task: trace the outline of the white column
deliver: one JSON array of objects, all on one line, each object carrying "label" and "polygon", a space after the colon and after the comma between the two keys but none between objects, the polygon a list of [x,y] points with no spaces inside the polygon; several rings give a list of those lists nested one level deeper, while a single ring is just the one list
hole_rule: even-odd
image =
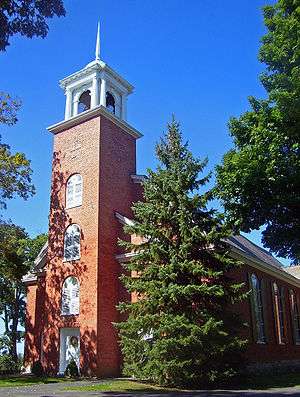
[{"label": "white column", "polygon": [[74,97],[73,106],[73,116],[76,116],[78,113],[79,96],[79,94],[76,94]]},{"label": "white column", "polygon": [[100,105],[107,107],[106,106],[106,80],[102,78],[101,80],[101,84],[100,101]]},{"label": "white column", "polygon": [[72,113],[72,91],[69,89],[67,89],[66,92],[66,98],[65,115],[65,120],[67,120],[71,117]]},{"label": "white column", "polygon": [[91,100],[91,108],[93,108],[99,105],[99,82],[98,77],[97,75],[93,77],[92,85]]},{"label": "white column", "polygon": [[121,117],[125,122],[127,118],[127,95],[123,94],[121,98]]}]

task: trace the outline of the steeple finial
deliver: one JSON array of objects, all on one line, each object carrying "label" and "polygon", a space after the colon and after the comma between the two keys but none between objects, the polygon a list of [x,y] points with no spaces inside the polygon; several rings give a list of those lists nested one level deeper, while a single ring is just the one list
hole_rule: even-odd
[{"label": "steeple finial", "polygon": [[98,20],[97,33],[96,47],[95,54],[95,60],[100,60],[100,23]]}]

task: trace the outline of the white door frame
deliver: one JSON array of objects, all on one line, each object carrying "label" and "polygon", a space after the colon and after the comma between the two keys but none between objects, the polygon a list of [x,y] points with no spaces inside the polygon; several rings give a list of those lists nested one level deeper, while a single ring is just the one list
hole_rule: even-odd
[{"label": "white door frame", "polygon": [[67,338],[73,336],[77,337],[79,345],[78,346],[79,355],[77,365],[78,365],[78,369],[79,371],[80,350],[80,332],[79,328],[60,328],[60,339],[59,360],[59,374],[64,374],[66,367],[68,363],[66,357],[66,352],[67,354],[66,348]]}]

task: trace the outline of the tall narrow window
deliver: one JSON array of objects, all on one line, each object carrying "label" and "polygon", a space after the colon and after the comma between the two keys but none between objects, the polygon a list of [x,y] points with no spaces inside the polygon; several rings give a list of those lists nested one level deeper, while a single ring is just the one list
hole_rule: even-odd
[{"label": "tall narrow window", "polygon": [[277,332],[278,337],[278,341],[280,344],[284,343],[285,339],[285,334],[284,313],[284,288],[282,287],[278,288],[277,283],[273,283],[273,288],[274,306],[274,310],[275,324]]},{"label": "tall narrow window", "polygon": [[82,178],[80,174],[74,174],[68,179],[66,189],[66,207],[67,209],[82,205],[82,191],[83,185]]},{"label": "tall narrow window", "polygon": [[115,100],[113,95],[109,92],[107,92],[106,95],[106,105],[107,111],[108,109],[111,113],[115,114]]},{"label": "tall narrow window", "polygon": [[61,307],[61,311],[62,315],[75,315],[79,314],[79,283],[77,278],[73,276],[69,276],[71,277],[66,278],[63,284],[62,291]]},{"label": "tall narrow window", "polygon": [[80,95],[78,105],[78,114],[83,112],[89,109],[90,109],[91,105],[91,100],[90,91],[88,90],[86,91],[85,91]]},{"label": "tall narrow window", "polygon": [[266,341],[265,327],[264,316],[262,292],[262,281],[258,279],[256,275],[252,273],[251,278],[252,300],[252,304],[253,316],[254,324],[253,325],[256,337],[256,341],[259,343],[265,343]]},{"label": "tall narrow window", "polygon": [[290,290],[290,298],[291,310],[292,322],[293,326],[294,340],[296,344],[300,344],[300,325],[299,306],[297,296],[293,290]]},{"label": "tall narrow window", "polygon": [[79,226],[75,224],[70,224],[67,228],[65,232],[64,241],[64,257],[65,261],[70,261],[80,259],[80,230]]}]

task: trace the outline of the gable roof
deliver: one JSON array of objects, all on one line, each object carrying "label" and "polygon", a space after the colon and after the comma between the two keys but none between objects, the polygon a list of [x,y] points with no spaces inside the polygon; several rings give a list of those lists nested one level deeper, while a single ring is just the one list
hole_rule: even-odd
[{"label": "gable roof", "polygon": [[[300,287],[299,275],[299,271],[292,271],[292,267],[286,268],[271,254],[266,250],[257,245],[244,236],[240,235],[236,235],[225,240],[228,244],[232,252],[238,255],[239,259],[243,260],[247,263],[251,261],[250,265],[270,273],[276,277],[278,277],[294,284]],[[46,243],[38,255],[35,261],[35,265],[32,273],[27,275],[23,279],[24,282],[33,281],[37,273],[42,271],[46,264],[46,259],[48,247],[48,243]],[[135,221],[117,212],[115,214],[116,217],[122,225],[128,225],[132,226]],[[133,255],[132,253],[117,255],[116,259],[120,261],[129,260]]]},{"label": "gable roof", "polygon": [[283,269],[283,265],[270,253],[266,250],[260,247],[251,241],[243,235],[237,235],[231,237],[226,240],[230,246],[235,248],[247,255],[264,262],[269,265],[278,268]]}]

